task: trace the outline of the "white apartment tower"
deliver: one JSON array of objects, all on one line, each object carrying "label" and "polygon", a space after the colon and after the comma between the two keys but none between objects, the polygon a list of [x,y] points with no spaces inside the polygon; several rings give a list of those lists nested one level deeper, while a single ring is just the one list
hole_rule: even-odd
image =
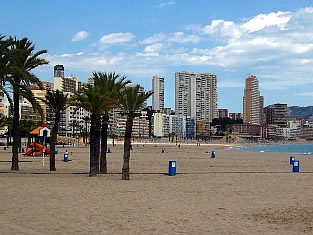
[{"label": "white apartment tower", "polygon": [[153,75],[152,82],[152,89],[153,93],[152,98],[152,109],[158,111],[163,112],[164,108],[164,77],[154,76]]},{"label": "white apartment tower", "polygon": [[212,119],[217,118],[217,77],[215,74],[207,73],[199,74],[187,72],[177,72],[175,75],[175,109],[176,115],[190,116],[197,120],[208,120],[212,121]]},{"label": "white apartment tower", "polygon": [[245,123],[256,124],[260,124],[261,103],[263,103],[263,100],[261,96],[260,98],[259,83],[256,77],[252,75],[250,75],[246,78],[245,83],[245,87],[243,101],[243,122]]}]

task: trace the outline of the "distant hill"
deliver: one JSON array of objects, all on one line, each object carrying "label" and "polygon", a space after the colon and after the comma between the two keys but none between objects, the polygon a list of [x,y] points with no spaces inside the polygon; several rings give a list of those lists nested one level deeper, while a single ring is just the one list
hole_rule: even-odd
[{"label": "distant hill", "polygon": [[305,120],[309,120],[313,121],[313,106],[302,107],[296,106],[287,107],[289,108],[289,120],[300,120],[304,119]]}]

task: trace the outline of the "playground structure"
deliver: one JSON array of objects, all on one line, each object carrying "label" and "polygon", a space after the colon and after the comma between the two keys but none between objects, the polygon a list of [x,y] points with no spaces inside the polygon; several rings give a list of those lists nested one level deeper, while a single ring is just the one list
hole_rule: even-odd
[{"label": "playground structure", "polygon": [[[38,156],[49,155],[50,153],[50,149],[46,147],[46,137],[49,137],[50,135],[50,130],[48,129],[46,124],[43,124],[43,125],[36,128],[29,133],[29,143],[26,151],[24,154],[24,156]],[[49,133],[49,135],[46,134]]]}]

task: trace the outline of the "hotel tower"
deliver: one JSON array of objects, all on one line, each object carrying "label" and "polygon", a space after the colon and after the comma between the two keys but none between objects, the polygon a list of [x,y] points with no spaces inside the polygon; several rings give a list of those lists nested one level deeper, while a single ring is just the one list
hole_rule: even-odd
[{"label": "hotel tower", "polygon": [[263,98],[260,94],[259,87],[259,83],[256,77],[252,75],[250,75],[246,78],[245,83],[245,87],[243,101],[243,122],[245,123],[256,124],[260,124],[261,122],[261,112],[263,108]]}]

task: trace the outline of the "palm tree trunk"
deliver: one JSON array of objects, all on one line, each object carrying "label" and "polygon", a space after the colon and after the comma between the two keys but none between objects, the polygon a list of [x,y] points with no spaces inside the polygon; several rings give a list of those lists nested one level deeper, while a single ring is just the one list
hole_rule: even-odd
[{"label": "palm tree trunk", "polygon": [[101,137],[101,148],[100,165],[100,172],[103,173],[107,173],[107,160],[106,156],[107,150],[107,133],[109,117],[108,113],[105,113],[103,116],[102,122]]},{"label": "palm tree trunk", "polygon": [[96,146],[97,138],[97,124],[98,120],[97,119],[97,115],[93,114],[91,116],[90,139],[90,169],[89,176],[96,176],[97,174],[97,152]]},{"label": "palm tree trunk", "polygon": [[97,165],[96,163],[97,173],[101,172],[100,171],[100,147],[101,131],[101,117],[99,116],[97,116],[96,129],[96,142],[94,146],[95,146],[96,150],[96,155],[97,159],[96,161]]},{"label": "palm tree trunk", "polygon": [[123,158],[124,162],[123,161],[122,176],[122,180],[128,180],[130,179],[129,174],[129,164],[130,154],[131,136],[132,132],[133,120],[131,117],[128,117],[126,122],[126,126],[124,144],[124,154]]},{"label": "palm tree trunk", "polygon": [[19,101],[20,95],[15,92],[13,96],[14,101],[13,114],[13,138],[12,157],[12,161],[11,170],[15,170],[18,171],[19,169],[18,149],[19,147]]},{"label": "palm tree trunk", "polygon": [[57,111],[55,115],[55,120],[54,125],[52,129],[51,137],[50,142],[50,171],[56,171],[55,160],[55,144],[57,140],[57,136],[59,124],[60,118],[60,111]]}]

